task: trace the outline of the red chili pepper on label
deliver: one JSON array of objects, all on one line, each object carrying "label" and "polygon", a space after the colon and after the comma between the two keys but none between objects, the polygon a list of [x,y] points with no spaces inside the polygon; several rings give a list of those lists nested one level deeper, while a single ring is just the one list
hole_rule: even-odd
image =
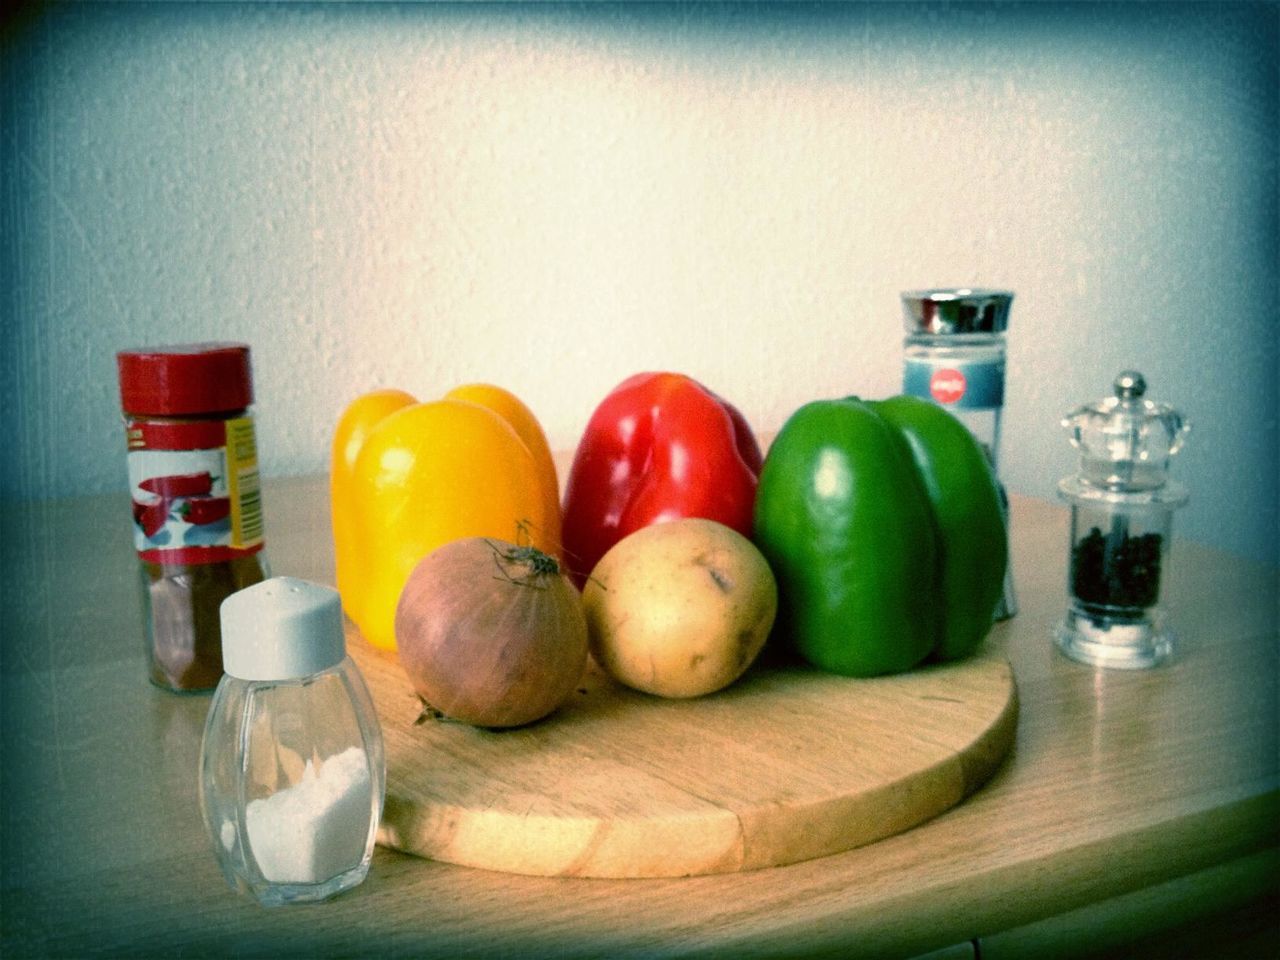
[{"label": "red chili pepper on label", "polygon": [[205,495],[212,491],[212,476],[207,470],[202,472],[154,477],[141,481],[138,486],[145,491],[168,498]]},{"label": "red chili pepper on label", "polygon": [[147,502],[133,501],[133,514],[135,522],[141,527],[145,536],[151,537],[166,525],[168,514],[168,501],[162,498]]},{"label": "red chili pepper on label", "polygon": [[179,514],[186,522],[197,525],[210,524],[230,516],[231,502],[228,497],[193,496],[186,500],[185,504],[179,508]]}]

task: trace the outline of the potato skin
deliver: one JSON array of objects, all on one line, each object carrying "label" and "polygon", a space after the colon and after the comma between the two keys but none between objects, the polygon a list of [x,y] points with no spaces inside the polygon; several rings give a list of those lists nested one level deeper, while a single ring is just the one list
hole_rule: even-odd
[{"label": "potato skin", "polygon": [[602,558],[589,577],[583,595],[592,655],[604,671],[628,687],[669,698],[692,698],[720,690],[738,679],[760,653],[777,611],[777,587],[771,570],[760,551],[741,534],[715,521],[687,517],[642,528],[615,544]]}]

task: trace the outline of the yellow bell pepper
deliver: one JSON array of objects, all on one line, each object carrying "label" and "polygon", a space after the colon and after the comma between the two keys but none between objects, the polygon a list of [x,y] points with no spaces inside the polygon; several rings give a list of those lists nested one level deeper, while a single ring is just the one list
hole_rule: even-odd
[{"label": "yellow bell pepper", "polygon": [[485,536],[531,545],[556,557],[560,552],[560,514],[557,476],[544,433],[531,411],[510,392],[488,384],[469,384],[449,392],[443,399],[423,403],[401,390],[377,390],[353,400],[340,418],[333,440],[330,483],[337,583],[345,611],[369,642],[382,649],[395,649],[394,614],[404,585],[417,563],[435,548],[462,537]]}]

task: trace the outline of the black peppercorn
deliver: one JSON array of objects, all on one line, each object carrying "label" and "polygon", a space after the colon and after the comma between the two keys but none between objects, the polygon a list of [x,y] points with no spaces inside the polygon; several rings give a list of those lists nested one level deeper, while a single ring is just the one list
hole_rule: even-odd
[{"label": "black peppercorn", "polygon": [[1091,605],[1145,609],[1155,603],[1159,595],[1162,537],[1156,533],[1129,536],[1117,530],[1105,536],[1098,527],[1094,527],[1076,545],[1072,553],[1071,570],[1072,591],[1079,600]]}]

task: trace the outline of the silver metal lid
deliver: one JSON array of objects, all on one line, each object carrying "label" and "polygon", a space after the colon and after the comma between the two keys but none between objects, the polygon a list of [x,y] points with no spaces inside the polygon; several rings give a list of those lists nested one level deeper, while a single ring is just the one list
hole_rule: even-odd
[{"label": "silver metal lid", "polygon": [[985,333],[999,333],[1006,330],[1010,308],[1014,293],[1010,291],[972,288],[950,288],[908,291],[901,293],[905,329],[910,333],[941,335]]}]

